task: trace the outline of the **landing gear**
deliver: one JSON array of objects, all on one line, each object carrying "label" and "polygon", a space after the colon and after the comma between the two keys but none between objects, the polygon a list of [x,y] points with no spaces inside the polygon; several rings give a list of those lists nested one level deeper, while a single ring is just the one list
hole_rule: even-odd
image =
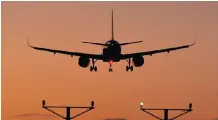
[{"label": "landing gear", "polygon": [[132,72],[133,70],[133,66],[126,66],[126,71],[129,71],[129,68]]},{"label": "landing gear", "polygon": [[108,63],[110,64],[109,72],[113,72],[113,69],[110,67],[112,67],[112,63]]},{"label": "landing gear", "polygon": [[109,72],[113,72],[113,69],[109,68]]},{"label": "landing gear", "polygon": [[125,60],[128,62],[128,66],[126,66],[126,71],[129,71],[129,68],[132,72],[133,70],[133,66],[130,65],[131,59],[130,61],[130,57],[128,60]]},{"label": "landing gear", "polygon": [[92,73],[93,69],[96,73],[97,69],[97,66],[95,66],[95,62],[98,61],[93,59],[95,58],[92,58],[92,66],[90,66],[90,70]]},{"label": "landing gear", "polygon": [[92,70],[97,71],[97,66],[92,67],[94,66],[90,66],[90,71],[94,71]]}]

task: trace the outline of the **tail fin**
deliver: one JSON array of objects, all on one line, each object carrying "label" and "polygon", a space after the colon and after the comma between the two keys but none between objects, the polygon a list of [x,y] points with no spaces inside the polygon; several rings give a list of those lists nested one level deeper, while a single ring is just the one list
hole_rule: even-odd
[{"label": "tail fin", "polygon": [[112,40],[114,40],[114,31],[113,18],[113,8],[112,10]]},{"label": "tail fin", "polygon": [[[113,20],[113,8],[112,11],[112,20],[111,18],[112,22],[112,40],[114,40],[114,33]],[[95,44],[95,45],[108,46],[105,44],[101,43],[87,42],[82,42],[82,43]]]},{"label": "tail fin", "polygon": [[120,43],[120,45],[125,45],[137,43],[144,42],[142,41],[137,41],[133,42],[123,43]]}]

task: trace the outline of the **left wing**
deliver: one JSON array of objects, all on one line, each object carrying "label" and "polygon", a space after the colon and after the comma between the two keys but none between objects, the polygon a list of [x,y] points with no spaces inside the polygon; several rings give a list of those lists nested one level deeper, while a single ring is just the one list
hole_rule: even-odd
[{"label": "left wing", "polygon": [[59,50],[51,49],[47,48],[43,48],[39,47],[31,46],[27,40],[27,42],[29,47],[33,48],[37,50],[40,50],[54,53],[55,55],[57,53],[69,55],[74,56],[72,55],[78,56],[82,56],[90,58],[93,58],[97,60],[102,60],[102,55],[100,54],[90,54],[86,53],[74,52]]},{"label": "left wing", "polygon": [[133,53],[127,54],[123,54],[121,55],[121,59],[124,59],[131,58],[138,55],[145,56],[143,55],[148,55],[153,56],[151,55],[164,52],[168,52],[169,53],[171,51],[177,50],[185,48],[189,48],[189,47],[194,45],[196,43],[194,42],[193,44],[187,45],[176,47],[169,48],[157,50],[148,51],[144,52]]}]

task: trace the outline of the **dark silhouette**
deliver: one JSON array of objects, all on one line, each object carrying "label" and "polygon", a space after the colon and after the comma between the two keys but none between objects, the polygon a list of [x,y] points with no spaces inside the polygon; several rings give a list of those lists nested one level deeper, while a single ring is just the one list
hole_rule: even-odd
[{"label": "dark silhouette", "polygon": [[[43,108],[51,112],[64,119],[69,120],[73,119],[93,109],[94,109],[94,101],[91,101],[91,107],[84,107],[78,106],[80,107],[76,106],[47,106],[45,105],[46,103],[44,99],[42,102],[42,108]],[[53,111],[50,109],[48,108],[66,108],[66,117],[63,116],[59,114],[54,111]],[[84,109],[88,109],[74,116],[72,116],[70,115],[70,111],[72,108],[76,108],[79,109],[77,108]]]},{"label": "dark silhouette", "polygon": [[[136,67],[140,67],[144,64],[144,60],[143,56],[148,55],[152,56],[152,55],[157,53],[168,52],[180,49],[187,48],[195,44],[195,41],[193,44],[175,47],[168,48],[164,49],[148,51],[144,52],[140,52],[127,54],[122,54],[121,51],[121,46],[128,45],[130,44],[144,42],[142,41],[131,42],[123,43],[119,43],[119,42],[115,40],[114,35],[113,13],[113,9],[112,12],[112,35],[111,40],[109,40],[105,43],[85,42],[81,42],[91,44],[103,46],[105,47],[103,50],[102,54],[93,54],[77,52],[74,52],[59,50],[44,48],[32,46],[28,44],[31,47],[37,50],[40,50],[54,53],[55,54],[57,53],[64,54],[72,56],[75,55],[75,56],[79,56],[79,60],[78,63],[81,67],[85,68],[89,66],[90,60],[91,59],[92,66],[90,66],[90,71],[97,71],[97,66],[95,66],[95,64],[97,60],[101,60],[104,62],[109,62],[110,68],[109,67],[109,72],[112,72],[112,63],[114,62],[118,62],[121,60],[126,60],[128,64],[126,67],[126,71],[130,71],[129,70],[133,71],[133,66],[129,63],[131,63],[131,59],[132,57],[133,65]],[[27,38],[27,43],[28,41],[28,36]]]},{"label": "dark silhouette", "polygon": [[[139,109],[154,117],[160,120],[173,120],[187,113],[192,111],[192,105],[190,102],[189,107],[188,109],[170,109],[166,108],[162,109],[163,108],[143,108],[143,103],[141,103],[140,106],[141,108]],[[152,111],[156,110],[160,111],[164,111],[164,119],[161,118],[149,112],[148,110],[154,110]],[[185,113],[182,113],[170,119],[168,117],[168,112],[171,111],[182,111]]]}]

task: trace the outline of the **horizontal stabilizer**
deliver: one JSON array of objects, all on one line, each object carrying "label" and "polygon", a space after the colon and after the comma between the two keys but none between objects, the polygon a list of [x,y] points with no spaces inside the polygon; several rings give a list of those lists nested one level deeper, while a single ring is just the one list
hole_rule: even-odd
[{"label": "horizontal stabilizer", "polygon": [[125,45],[137,43],[144,42],[142,41],[137,41],[133,42],[123,43],[120,43],[120,45]]},{"label": "horizontal stabilizer", "polygon": [[100,43],[88,42],[83,42],[81,43],[85,43],[97,45],[106,46],[106,44]]}]

